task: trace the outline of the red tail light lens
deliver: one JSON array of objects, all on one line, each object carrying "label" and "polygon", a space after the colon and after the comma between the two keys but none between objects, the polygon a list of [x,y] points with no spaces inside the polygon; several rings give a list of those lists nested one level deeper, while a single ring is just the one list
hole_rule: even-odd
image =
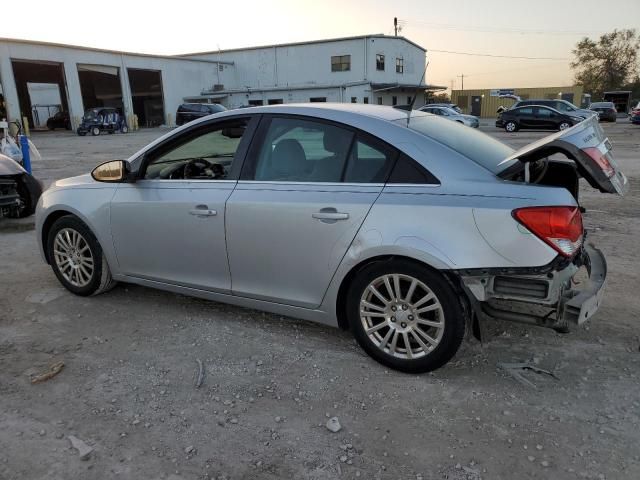
[{"label": "red tail light lens", "polygon": [[583,238],[583,227],[581,214],[579,208],[566,206],[558,207],[530,207],[513,210],[514,218],[542,240],[548,244],[562,255],[566,257],[571,257],[578,251],[582,244]]},{"label": "red tail light lens", "polygon": [[590,147],[582,150],[590,157],[596,162],[608,178],[610,178],[615,174],[615,170],[606,157],[597,147]]}]

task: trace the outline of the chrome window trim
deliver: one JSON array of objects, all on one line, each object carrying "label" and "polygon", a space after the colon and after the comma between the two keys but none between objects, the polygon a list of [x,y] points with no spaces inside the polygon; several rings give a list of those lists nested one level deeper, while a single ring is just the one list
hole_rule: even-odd
[{"label": "chrome window trim", "polygon": [[290,181],[267,181],[245,180],[240,180],[237,184],[260,184],[283,185],[299,185],[303,186],[307,185],[312,186],[327,186],[342,187],[346,186],[351,187],[376,187],[380,188],[386,185],[383,183],[368,183],[362,182],[358,183],[354,182],[312,182]]}]

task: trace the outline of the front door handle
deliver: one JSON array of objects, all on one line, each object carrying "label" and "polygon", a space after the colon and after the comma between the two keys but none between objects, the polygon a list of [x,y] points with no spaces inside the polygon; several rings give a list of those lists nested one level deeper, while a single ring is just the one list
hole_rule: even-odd
[{"label": "front door handle", "polygon": [[338,212],[334,207],[330,207],[328,208],[324,208],[317,212],[312,213],[312,217],[321,221],[325,223],[333,223],[339,220],[346,220],[349,218],[349,214],[347,213]]},{"label": "front door handle", "polygon": [[189,211],[189,214],[194,215],[200,217],[216,216],[217,215],[217,211],[215,210],[209,209],[207,205],[198,205],[195,207],[196,208]]}]

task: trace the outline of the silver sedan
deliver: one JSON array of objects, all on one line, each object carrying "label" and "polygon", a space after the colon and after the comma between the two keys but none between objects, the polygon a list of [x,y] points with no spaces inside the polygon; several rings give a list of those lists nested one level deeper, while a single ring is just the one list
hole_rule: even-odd
[{"label": "silver sedan", "polygon": [[420,111],[440,116],[448,120],[457,122],[473,128],[479,128],[479,120],[476,116],[464,114],[448,107],[427,105],[420,108]]},{"label": "silver sedan", "polygon": [[[517,151],[483,134],[433,115],[368,105],[314,105],[306,104],[250,108],[211,115],[170,132],[126,160],[105,162],[89,174],[58,181],[42,195],[37,208],[37,232],[42,255],[64,287],[78,295],[88,296],[108,291],[117,282],[131,283],[319,322],[351,330],[363,349],[382,364],[407,372],[425,372],[442,366],[457,352],[467,327],[479,332],[478,323],[492,317],[561,329],[586,321],[599,307],[607,268],[601,252],[585,245],[577,192],[580,174],[603,192],[623,194],[628,183],[611,156],[610,146],[596,120],[590,120]],[[571,277],[586,267],[592,279],[576,290]],[[546,151],[564,152],[574,163],[546,159]]]}]

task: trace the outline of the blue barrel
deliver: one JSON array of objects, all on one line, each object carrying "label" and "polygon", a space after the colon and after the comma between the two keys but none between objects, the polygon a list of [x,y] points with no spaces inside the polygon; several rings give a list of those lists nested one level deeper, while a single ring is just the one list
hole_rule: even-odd
[{"label": "blue barrel", "polygon": [[20,135],[20,144],[22,152],[23,158],[23,166],[30,175],[32,171],[30,159],[30,154],[28,138],[26,135]]}]

